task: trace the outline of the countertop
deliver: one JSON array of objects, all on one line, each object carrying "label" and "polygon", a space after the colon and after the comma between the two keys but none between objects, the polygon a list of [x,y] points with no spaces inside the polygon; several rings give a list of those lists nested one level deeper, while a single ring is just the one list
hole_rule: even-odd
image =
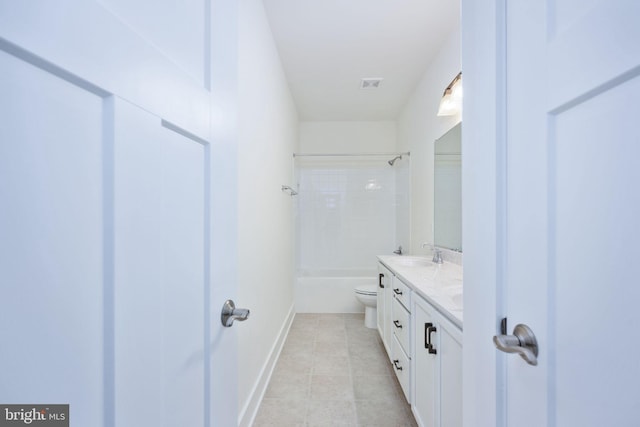
[{"label": "countertop", "polygon": [[463,287],[463,279],[462,266],[446,261],[442,264],[432,263],[430,257],[387,255],[379,255],[378,260],[390,270],[415,292],[430,303],[443,315],[462,330],[463,324],[463,303],[462,299]]}]

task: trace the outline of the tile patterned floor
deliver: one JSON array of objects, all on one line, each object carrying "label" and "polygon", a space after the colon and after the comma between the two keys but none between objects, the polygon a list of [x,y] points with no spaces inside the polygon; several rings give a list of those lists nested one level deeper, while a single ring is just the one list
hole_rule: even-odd
[{"label": "tile patterned floor", "polygon": [[416,424],[389,362],[377,330],[365,328],[363,314],[297,314],[295,318],[254,423],[254,427],[278,426],[283,427],[319,427],[323,426],[360,427],[412,427]]}]

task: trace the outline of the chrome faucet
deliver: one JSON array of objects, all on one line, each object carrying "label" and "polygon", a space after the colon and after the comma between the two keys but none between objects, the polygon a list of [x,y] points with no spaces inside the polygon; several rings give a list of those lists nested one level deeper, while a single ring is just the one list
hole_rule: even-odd
[{"label": "chrome faucet", "polygon": [[437,264],[443,264],[442,253],[441,249],[435,248],[434,247],[432,263],[433,262]]},{"label": "chrome faucet", "polygon": [[402,246],[399,246],[398,249],[393,251],[393,253],[398,255],[402,255]]},{"label": "chrome faucet", "polygon": [[438,264],[443,264],[442,253],[441,249],[437,248],[434,244],[427,243],[423,243],[422,246],[423,248],[427,246],[430,246],[432,250],[433,254],[432,262]]}]

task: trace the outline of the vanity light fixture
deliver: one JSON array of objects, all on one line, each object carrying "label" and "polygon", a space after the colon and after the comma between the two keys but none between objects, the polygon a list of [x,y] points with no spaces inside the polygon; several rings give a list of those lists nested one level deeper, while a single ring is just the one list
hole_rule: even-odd
[{"label": "vanity light fixture", "polygon": [[446,88],[441,99],[438,111],[437,116],[450,116],[458,114],[461,112],[462,104],[462,72],[460,72]]}]

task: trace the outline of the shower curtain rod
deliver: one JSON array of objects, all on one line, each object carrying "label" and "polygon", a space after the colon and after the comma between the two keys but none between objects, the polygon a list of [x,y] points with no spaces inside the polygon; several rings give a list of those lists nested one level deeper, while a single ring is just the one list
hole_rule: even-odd
[{"label": "shower curtain rod", "polygon": [[293,153],[293,157],[339,157],[343,156],[346,157],[369,156],[392,156],[405,155],[410,156],[410,152],[398,152],[396,153]]}]

